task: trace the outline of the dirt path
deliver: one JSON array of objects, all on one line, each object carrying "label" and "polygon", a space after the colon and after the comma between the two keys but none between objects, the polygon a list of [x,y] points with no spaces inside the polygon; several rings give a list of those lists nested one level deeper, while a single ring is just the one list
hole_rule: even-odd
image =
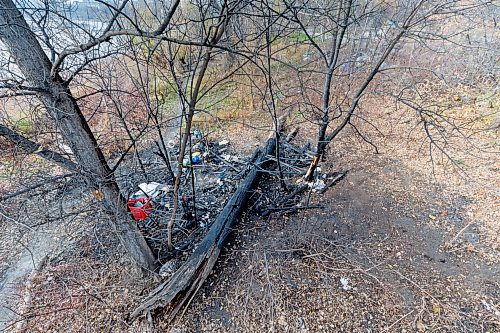
[{"label": "dirt path", "polygon": [[[13,231],[8,235],[6,231],[0,238],[0,260],[4,260],[0,266],[0,332],[8,331],[15,327],[12,323],[21,319],[18,314],[29,302],[29,288],[31,275],[38,271],[53,255],[61,253],[69,243],[72,236],[68,236],[68,232],[61,221],[43,226],[36,230],[19,232],[15,231],[16,226],[8,225],[6,220],[4,231],[7,227]],[[177,140],[178,135],[178,129],[181,122],[181,115],[172,119],[162,131],[166,143]],[[171,104],[171,108],[176,109],[174,113],[180,114],[179,102],[176,100]],[[64,203],[69,210],[71,206],[71,199]],[[20,238],[16,243],[13,238]]]},{"label": "dirt path", "polygon": [[[30,302],[30,293],[31,279],[37,271],[41,269],[48,260],[62,252],[80,231],[83,224],[78,220],[69,218],[69,219],[60,219],[55,222],[42,224],[35,229],[29,228],[29,230],[24,226],[13,224],[6,221],[0,224],[5,232],[0,239],[0,257],[3,253],[8,267],[0,271],[0,331],[10,331],[13,327],[12,323],[23,319],[18,315],[24,311]],[[46,213],[50,215],[55,215],[71,211],[74,205],[80,201],[78,192],[74,192],[72,197],[69,192],[60,205],[51,206]],[[35,221],[29,221],[29,216],[24,223],[33,225]],[[14,326],[20,326],[20,323]]]},{"label": "dirt path", "polygon": [[18,315],[12,310],[16,309],[16,311],[24,306],[23,302],[28,299],[19,297],[22,293],[27,298],[29,293],[26,288],[32,273],[37,271],[51,255],[60,251],[64,243],[60,238],[60,231],[56,224],[53,224],[40,230],[29,232],[31,233],[28,247],[20,245],[24,249],[17,255],[10,258],[9,267],[0,278],[0,331],[4,330],[8,327],[8,323],[20,319]]}]

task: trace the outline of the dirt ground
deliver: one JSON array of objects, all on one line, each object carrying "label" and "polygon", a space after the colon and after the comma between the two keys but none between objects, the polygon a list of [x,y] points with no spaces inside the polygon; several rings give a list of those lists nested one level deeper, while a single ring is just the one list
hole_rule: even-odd
[{"label": "dirt ground", "polygon": [[[346,178],[322,195],[312,193],[303,200],[325,208],[304,211],[291,215],[275,214],[263,219],[251,211],[240,222],[212,275],[184,315],[171,326],[166,324],[158,331],[183,332],[500,332],[500,258],[499,155],[486,153],[487,148],[495,148],[497,132],[484,133],[478,142],[485,149],[481,155],[466,159],[465,174],[454,171],[445,164],[431,164],[426,151],[418,151],[418,142],[407,142],[404,129],[399,128],[390,143],[386,141],[381,154],[375,154],[369,145],[346,134],[332,147],[327,161],[323,162],[323,172],[350,170]],[[278,187],[277,183],[264,180],[262,187]],[[315,134],[311,132],[302,132],[302,141]]]},{"label": "dirt ground", "polygon": [[500,289],[498,249],[482,243],[479,222],[466,216],[471,200],[461,193],[444,192],[440,186],[430,184],[426,177],[404,168],[400,161],[383,156],[366,155],[351,165],[348,176],[322,196],[311,194],[311,203],[322,205],[326,208],[289,216],[273,216],[268,219],[257,219],[250,214],[239,224],[229,248],[199,297],[195,299],[184,317],[175,323],[180,332],[413,332],[498,332],[500,320]]},{"label": "dirt ground", "polygon": [[[329,149],[328,160],[322,163],[322,172],[348,170],[347,176],[324,194],[310,193],[302,201],[324,208],[299,211],[295,214],[274,214],[266,218],[259,217],[257,211],[251,210],[239,221],[212,274],[182,316],[173,323],[163,322],[161,313],[157,318],[154,332],[499,332],[500,328],[499,167],[498,156],[486,154],[468,165],[468,177],[449,171],[444,172],[444,165],[435,165],[434,174],[424,152],[416,152],[414,143],[407,146],[397,139],[385,144],[382,154],[374,154],[373,149],[347,133]],[[148,284],[155,285],[159,281],[136,283],[122,270],[127,265],[114,250],[104,248],[97,256],[94,249],[111,239],[108,232],[95,228],[83,238],[76,237],[65,260],[52,260],[34,279],[31,306],[42,311],[29,320],[26,332],[138,332],[137,326],[127,327],[126,316],[138,301],[147,294]],[[252,150],[261,137],[241,130],[226,134],[237,151]],[[302,143],[314,137],[314,132],[301,131],[298,141]],[[262,189],[276,188],[278,184],[268,178],[261,181]],[[496,143],[488,138],[485,142],[494,148]],[[7,248],[1,255],[9,256]],[[250,138],[242,143],[241,136]]]}]

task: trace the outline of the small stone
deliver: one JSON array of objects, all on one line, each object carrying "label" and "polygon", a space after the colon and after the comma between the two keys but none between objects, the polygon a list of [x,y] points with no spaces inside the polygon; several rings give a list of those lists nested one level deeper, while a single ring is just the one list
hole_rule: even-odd
[{"label": "small stone", "polygon": [[174,274],[177,269],[181,266],[181,262],[178,260],[174,259],[169,261],[162,266],[159,271],[159,275],[163,277],[168,277]]},{"label": "small stone", "polygon": [[278,320],[278,324],[282,326],[288,326],[288,324],[286,320],[285,315],[284,317],[283,315],[279,317]]}]

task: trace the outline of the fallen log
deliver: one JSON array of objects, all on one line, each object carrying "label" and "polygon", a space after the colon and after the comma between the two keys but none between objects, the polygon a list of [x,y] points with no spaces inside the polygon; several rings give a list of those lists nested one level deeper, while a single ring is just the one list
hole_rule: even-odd
[{"label": "fallen log", "polygon": [[259,169],[263,168],[267,162],[266,156],[272,154],[276,145],[275,138],[269,138],[265,147],[239,187],[229,200],[214,222],[209,231],[186,262],[177,270],[170,280],[164,282],[152,291],[142,303],[130,315],[129,320],[133,321],[142,315],[164,309],[166,310],[165,319],[170,322],[181,309],[189,304],[212,270],[231,228],[243,210],[252,190],[255,186],[259,177]]}]

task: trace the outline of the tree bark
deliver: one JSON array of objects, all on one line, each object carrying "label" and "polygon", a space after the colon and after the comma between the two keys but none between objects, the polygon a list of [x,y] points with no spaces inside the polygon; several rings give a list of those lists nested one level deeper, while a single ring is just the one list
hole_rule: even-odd
[{"label": "tree bark", "polygon": [[104,197],[103,202],[107,211],[116,215],[116,228],[126,248],[134,260],[140,265],[147,268],[153,268],[154,258],[144,239],[140,235],[137,226],[125,218],[126,210],[125,201],[120,192],[111,170],[84,116],[71,93],[69,88],[57,72],[51,75],[52,64],[21,13],[16,7],[12,0],[0,0],[0,40],[6,45],[16,64],[27,82],[33,87],[37,88],[39,98],[53,119],[59,131],[72,150],[78,165],[78,171],[88,185],[100,191]]}]

